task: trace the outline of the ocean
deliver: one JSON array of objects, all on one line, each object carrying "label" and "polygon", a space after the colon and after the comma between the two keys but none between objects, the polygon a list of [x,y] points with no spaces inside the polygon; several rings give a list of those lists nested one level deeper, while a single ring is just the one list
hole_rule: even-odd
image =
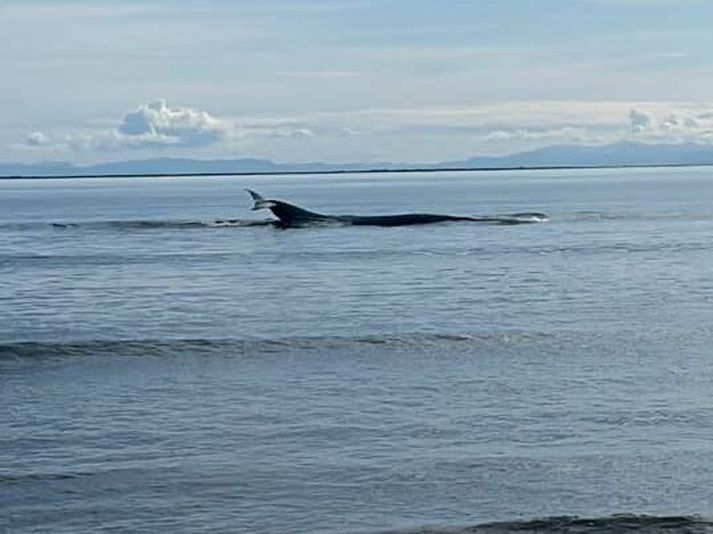
[{"label": "ocean", "polygon": [[[0,499],[0,532],[344,533],[547,532],[713,532],[713,310],[713,168],[620,169],[296,176],[0,180]],[[392,228],[333,226],[281,229],[264,224],[266,212],[253,212],[245,187],[324,213],[375,214],[418,212],[482,215],[537,211],[549,214],[546,223],[498,226],[458,222]]]}]

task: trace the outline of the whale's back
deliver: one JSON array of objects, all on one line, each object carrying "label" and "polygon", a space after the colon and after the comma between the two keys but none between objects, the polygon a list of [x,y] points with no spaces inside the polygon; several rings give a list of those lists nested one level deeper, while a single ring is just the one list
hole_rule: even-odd
[{"label": "whale's back", "polygon": [[328,221],[335,218],[310,211],[286,202],[278,201],[272,201],[272,204],[269,208],[273,215],[278,218],[281,225],[288,226],[296,226],[318,222]]}]

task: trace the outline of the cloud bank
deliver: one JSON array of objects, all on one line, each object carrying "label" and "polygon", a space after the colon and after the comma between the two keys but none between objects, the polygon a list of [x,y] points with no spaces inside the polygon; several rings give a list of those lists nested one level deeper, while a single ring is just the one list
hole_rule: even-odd
[{"label": "cloud bank", "polygon": [[140,105],[137,109],[126,112],[119,122],[113,128],[96,132],[73,132],[57,135],[52,135],[39,131],[32,132],[26,137],[25,144],[31,147],[48,147],[54,149],[82,150],[87,151],[96,150],[100,151],[126,149],[177,147],[197,148],[219,144],[232,134],[233,126],[230,122],[218,119],[206,111],[189,107],[170,107],[164,99],[157,99],[149,103]]},{"label": "cloud bank", "polygon": [[124,114],[122,118],[111,128],[98,131],[79,131],[57,134],[35,131],[25,137],[24,146],[29,147],[50,149],[56,152],[61,150],[82,151],[113,151],[131,149],[191,148],[196,149],[234,144],[244,139],[310,139],[316,135],[315,130],[323,133],[334,130],[329,127],[308,126],[308,121],[293,119],[254,119],[240,120],[220,119],[201,109],[183,106],[170,106],[165,99],[156,99]]},{"label": "cloud bank", "polygon": [[370,161],[440,161],[480,155],[504,154],[556,144],[598,145],[627,140],[657,143],[713,143],[713,104],[704,103],[630,102],[580,102],[560,101],[491,103],[462,107],[369,110],[307,114],[302,116],[219,118],[200,108],[168,104],[164,99],[157,99],[128,111],[104,128],[64,133],[34,131],[25,135],[22,147],[35,153],[56,156],[61,152],[71,152],[86,158],[101,158],[101,154],[142,150],[153,155],[170,154],[189,149],[220,157],[241,154],[284,161]]},{"label": "cloud bank", "polygon": [[645,141],[674,143],[689,142],[709,144],[713,142],[713,114],[708,108],[694,109],[678,109],[662,110],[658,113],[647,110],[632,109],[629,115],[631,131],[635,138]]}]

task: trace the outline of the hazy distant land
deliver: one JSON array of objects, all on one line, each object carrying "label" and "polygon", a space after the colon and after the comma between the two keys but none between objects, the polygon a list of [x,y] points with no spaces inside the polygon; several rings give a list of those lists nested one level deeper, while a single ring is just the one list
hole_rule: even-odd
[{"label": "hazy distant land", "polygon": [[172,175],[207,175],[360,172],[397,172],[453,170],[544,168],[612,167],[635,166],[680,166],[713,165],[713,145],[691,143],[671,144],[652,144],[627,142],[600,146],[558,145],[501,156],[476,156],[462,160],[430,163],[410,163],[388,162],[364,163],[280,163],[265,159],[247,158],[226,159],[160,158],[120,161],[81,166],[65,162],[46,162],[29,164],[17,163],[0,163],[0,178],[33,177],[80,177],[103,176]]}]

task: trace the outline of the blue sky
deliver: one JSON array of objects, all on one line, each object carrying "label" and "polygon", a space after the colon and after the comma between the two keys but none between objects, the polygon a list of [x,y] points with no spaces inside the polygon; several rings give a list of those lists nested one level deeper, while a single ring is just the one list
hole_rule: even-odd
[{"label": "blue sky", "polygon": [[0,62],[4,74],[0,100],[0,161],[64,160],[78,163],[163,156],[212,157],[263,157],[281,161],[426,161],[453,160],[565,143],[600,144],[624,140],[677,143],[688,141],[713,144],[713,2],[700,0],[263,0],[21,1],[0,1]]}]

